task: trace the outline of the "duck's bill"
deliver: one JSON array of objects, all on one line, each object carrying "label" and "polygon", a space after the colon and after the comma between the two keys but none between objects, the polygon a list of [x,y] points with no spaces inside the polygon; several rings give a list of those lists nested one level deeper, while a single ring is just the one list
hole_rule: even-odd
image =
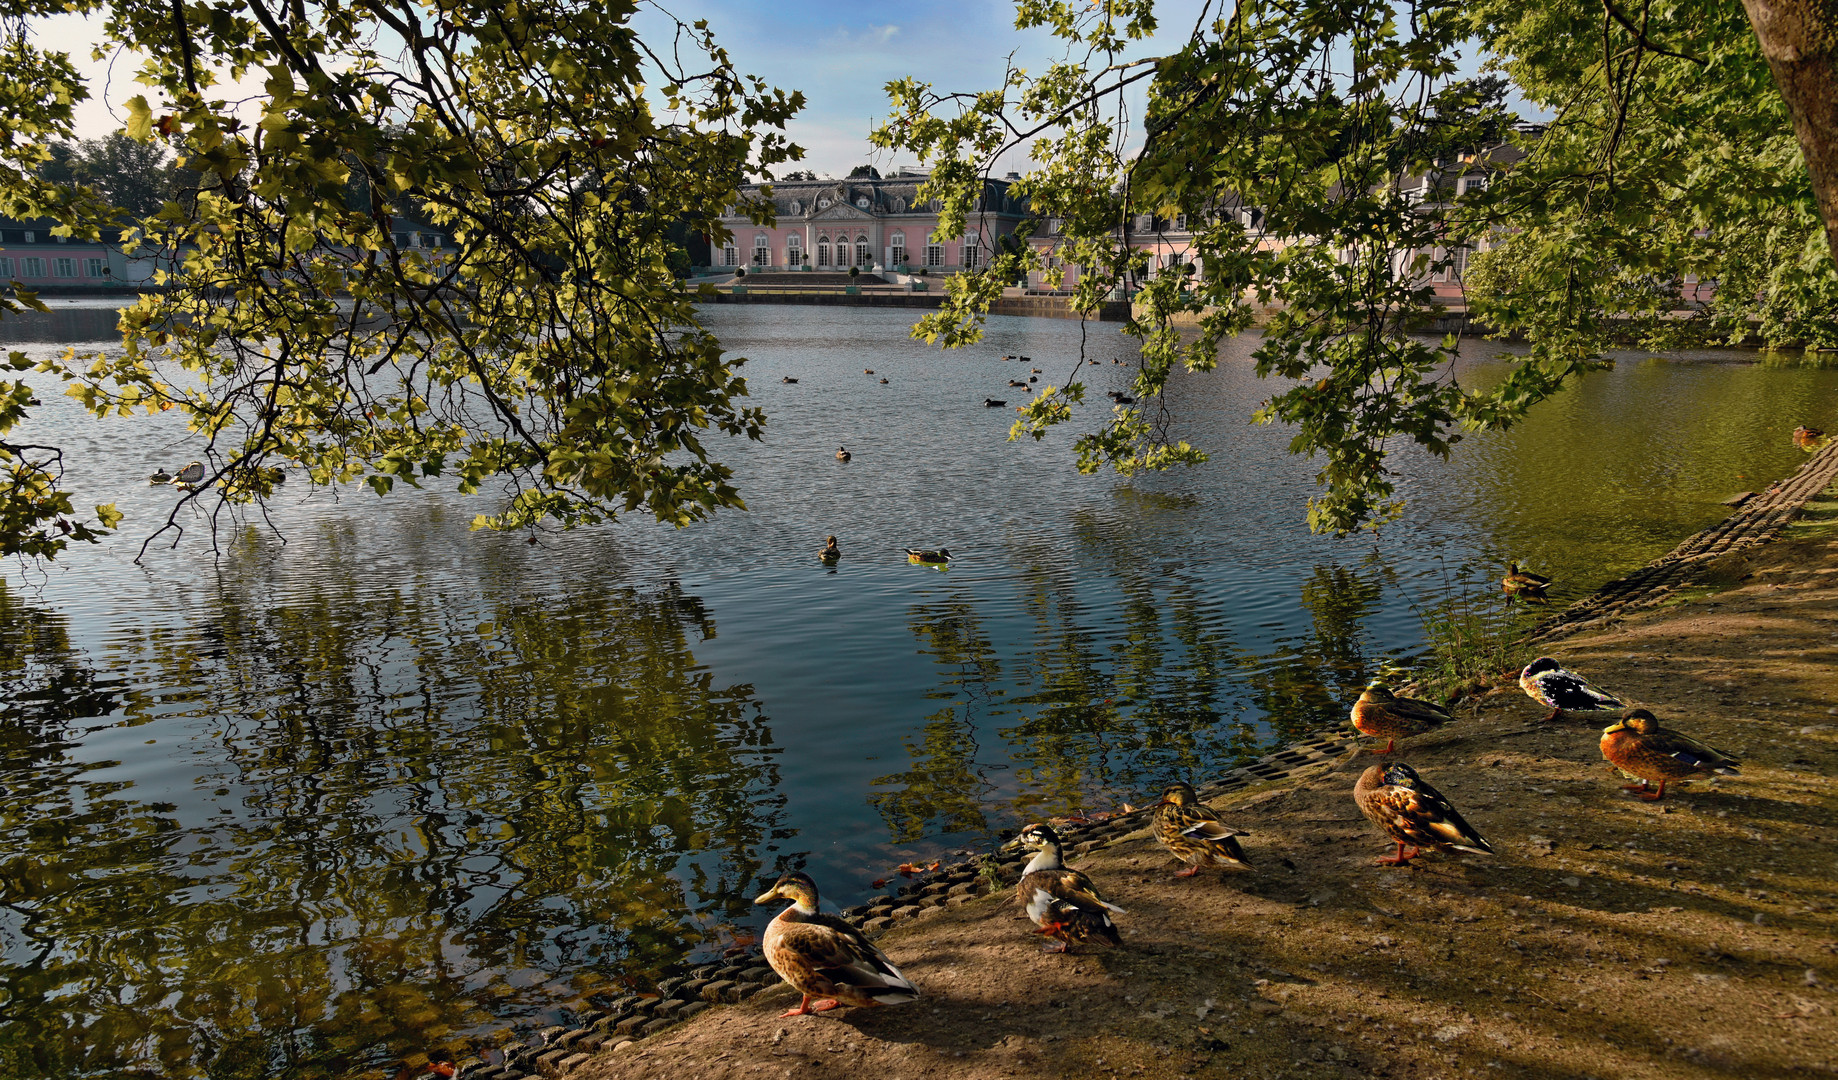
[{"label": "duck's bill", "polygon": [[772,888],[754,899],[752,903],[759,904],[764,904],[772,902],[780,897],[779,891],[776,885]]},{"label": "duck's bill", "polygon": [[1614,733],[1620,731],[1627,730],[1627,726],[1624,722],[1619,721],[1603,729],[1604,734]]}]

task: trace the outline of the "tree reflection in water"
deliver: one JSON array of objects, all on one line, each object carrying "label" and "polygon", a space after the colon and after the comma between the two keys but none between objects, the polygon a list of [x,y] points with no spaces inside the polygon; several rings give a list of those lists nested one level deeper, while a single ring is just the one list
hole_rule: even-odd
[{"label": "tree reflection in water", "polygon": [[[361,550],[331,531],[327,566],[307,587],[284,588],[250,536],[234,547],[200,617],[118,639],[101,676],[75,663],[59,617],[23,607],[0,591],[0,672],[9,706],[0,769],[0,905],[7,989],[0,1072],[12,1078],[138,1072],[168,1076],[337,1075],[404,1046],[439,1047],[519,1017],[536,1019],[633,974],[640,978],[705,943],[711,926],[748,914],[745,897],[782,815],[771,730],[750,685],[718,686],[690,650],[715,627],[697,599],[673,587],[648,590],[580,580],[566,598],[525,599],[509,584],[454,598],[422,580],[370,581]],[[60,732],[81,721],[102,729],[157,724],[163,743],[181,735],[191,785],[131,784],[115,760],[59,765]],[[135,737],[107,744],[166,756]],[[516,582],[485,567],[482,582]]]}]

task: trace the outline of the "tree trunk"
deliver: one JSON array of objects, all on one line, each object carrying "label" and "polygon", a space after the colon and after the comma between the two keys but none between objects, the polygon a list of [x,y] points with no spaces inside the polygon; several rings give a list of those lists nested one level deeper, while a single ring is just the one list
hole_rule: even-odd
[{"label": "tree trunk", "polygon": [[1834,260],[1838,260],[1838,0],[1743,0],[1745,10],[1793,119],[1795,132],[1806,160],[1817,205]]}]

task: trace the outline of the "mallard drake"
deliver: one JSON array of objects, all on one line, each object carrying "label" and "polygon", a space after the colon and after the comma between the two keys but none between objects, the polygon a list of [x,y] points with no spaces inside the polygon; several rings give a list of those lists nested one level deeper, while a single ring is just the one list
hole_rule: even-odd
[{"label": "mallard drake", "polygon": [[952,557],[947,549],[914,549],[909,548],[905,549],[910,561],[916,563],[949,563]]},{"label": "mallard drake", "polygon": [[1510,597],[1518,597],[1522,595],[1529,600],[1544,600],[1544,589],[1552,582],[1550,578],[1521,569],[1516,560],[1508,563],[1507,573],[1502,580],[1503,591]]},{"label": "mallard drake", "polygon": [[886,956],[851,925],[837,917],[818,913],[818,889],[808,874],[788,871],[771,889],[754,900],[758,905],[782,898],[792,903],[769,923],[762,939],[762,950],[770,967],[803,995],[800,1005],[780,1015],[793,1016],[825,1011],[844,1005],[863,1007],[899,1004],[917,1000],[919,993]]},{"label": "mallard drake", "polygon": [[1377,865],[1399,866],[1422,854],[1422,848],[1453,849],[1479,854],[1492,854],[1491,845],[1457,812],[1444,796],[1420,777],[1411,766],[1400,762],[1367,768],[1356,784],[1353,794],[1362,812],[1398,843],[1397,854],[1377,859]]},{"label": "mallard drake", "polygon": [[1374,681],[1352,707],[1350,715],[1351,723],[1360,733],[1375,738],[1387,738],[1386,748],[1376,753],[1387,754],[1395,750],[1395,739],[1426,733],[1452,721],[1453,717],[1443,708],[1427,701],[1397,697],[1381,683]]},{"label": "mallard drake", "polygon": [[[1679,732],[1662,727],[1656,717],[1646,709],[1631,709],[1624,713],[1620,721],[1603,729],[1600,745],[1603,757],[1620,770],[1642,780],[1639,785],[1625,785],[1623,790],[1636,792],[1640,798],[1653,802],[1663,798],[1666,782],[1713,774],[1738,775],[1739,760]],[[1659,786],[1656,792],[1651,789],[1649,781],[1657,781]]]},{"label": "mallard drake", "polygon": [[840,445],[835,455],[837,461],[846,463],[852,459],[852,454]]},{"label": "mallard drake", "polygon": [[1519,681],[1524,693],[1552,711],[1544,719],[1555,720],[1565,713],[1590,713],[1617,712],[1628,707],[1623,702],[1589,683],[1586,679],[1565,669],[1553,657],[1538,657],[1523,669]]},{"label": "mallard drake", "polygon": [[1818,429],[1809,428],[1802,425],[1795,428],[1792,436],[1794,444],[1803,450],[1812,451],[1816,450],[1823,446],[1827,439],[1826,433]]},{"label": "mallard drake", "polygon": [[838,561],[841,555],[836,535],[828,535],[826,545],[820,552],[820,560],[827,563]]},{"label": "mallard drake", "polygon": [[1001,408],[1006,406],[1006,400],[1002,400],[990,398],[986,398],[983,403],[986,408]]},{"label": "mallard drake", "polygon": [[172,475],[166,472],[163,468],[160,468],[148,478],[151,485],[163,485],[171,483],[173,479]]},{"label": "mallard drake", "polygon": [[205,471],[204,466],[201,462],[194,460],[179,472],[174,479],[179,483],[190,484],[198,484],[204,477]]},{"label": "mallard drake", "polygon": [[1037,852],[1023,871],[1016,889],[1016,900],[1043,935],[1060,941],[1058,949],[1047,946],[1048,951],[1067,952],[1070,944],[1095,937],[1116,946],[1122,943],[1110,916],[1127,912],[1103,898],[1087,874],[1064,866],[1060,837],[1049,825],[1037,823],[1026,826],[1012,843]]},{"label": "mallard drake", "polygon": [[1193,788],[1185,782],[1178,782],[1166,788],[1161,801],[1155,804],[1152,830],[1157,840],[1181,861],[1191,864],[1186,870],[1177,873],[1176,877],[1192,877],[1205,865],[1219,864],[1251,868],[1236,838],[1249,834],[1227,827],[1211,808],[1202,803]]}]

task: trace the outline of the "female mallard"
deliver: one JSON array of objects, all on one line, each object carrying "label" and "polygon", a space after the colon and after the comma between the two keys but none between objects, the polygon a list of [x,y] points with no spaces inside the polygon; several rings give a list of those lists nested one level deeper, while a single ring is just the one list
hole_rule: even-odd
[{"label": "female mallard", "polygon": [[840,446],[836,452],[835,457],[837,461],[846,463],[852,459],[852,454],[844,447]]},{"label": "female mallard", "polygon": [[918,999],[918,992],[889,959],[856,929],[837,917],[818,913],[818,890],[812,878],[795,870],[782,876],[772,889],[755,899],[757,905],[785,898],[793,903],[768,924],[761,945],[769,966],[804,996],[799,1006],[780,1014],[784,1016],[804,1015],[847,1005],[865,1007],[905,1003]]},{"label": "female mallard", "polygon": [[[1666,782],[1713,774],[1738,775],[1739,760],[1679,732],[1662,727],[1653,713],[1643,709],[1632,709],[1624,713],[1621,720],[1603,730],[1600,745],[1604,758],[1624,772],[1640,779],[1642,783],[1623,787],[1649,802],[1663,798]],[[1648,781],[1658,781],[1659,787],[1654,793]]]},{"label": "female mallard", "polygon": [[1152,830],[1157,840],[1181,861],[1191,864],[1186,870],[1177,873],[1176,877],[1193,877],[1203,865],[1220,864],[1251,868],[1236,838],[1249,834],[1226,827],[1212,809],[1202,803],[1192,787],[1184,782],[1178,782],[1166,788],[1162,799],[1155,807]]},{"label": "female mallard", "polygon": [[1491,845],[1463,819],[1443,795],[1418,776],[1414,769],[1401,762],[1384,766],[1373,765],[1362,774],[1353,792],[1361,811],[1388,834],[1399,846],[1395,855],[1378,858],[1377,865],[1399,866],[1422,854],[1423,847],[1460,850],[1478,854],[1492,854]]},{"label": "female mallard", "polygon": [[1561,667],[1555,659],[1547,656],[1537,658],[1523,669],[1519,681],[1524,693],[1552,711],[1543,719],[1554,720],[1564,713],[1588,713],[1617,712],[1627,707],[1623,702],[1589,683],[1586,679]]},{"label": "female mallard", "polygon": [[1452,721],[1453,717],[1442,708],[1427,701],[1396,697],[1387,687],[1375,681],[1365,691],[1351,709],[1351,724],[1363,735],[1388,739],[1385,749],[1376,753],[1387,754],[1395,750],[1395,739],[1425,733]]},{"label": "female mallard", "polygon": [[1110,916],[1126,912],[1103,898],[1087,874],[1064,866],[1060,838],[1049,825],[1033,823],[1022,830],[1013,843],[1037,852],[1024,869],[1016,891],[1017,901],[1043,934],[1061,942],[1057,949],[1047,946],[1048,951],[1067,952],[1070,944],[1095,937],[1112,945],[1122,945]]},{"label": "female mallard", "polygon": [[826,545],[820,552],[820,560],[827,563],[832,563],[839,560],[841,554],[836,535],[829,535],[827,539]]},{"label": "female mallard", "polygon": [[1826,433],[1818,429],[1809,428],[1802,425],[1795,428],[1792,438],[1796,447],[1810,452],[1820,449],[1827,440]]},{"label": "female mallard", "polygon": [[948,564],[952,558],[947,549],[916,549],[906,548],[905,550],[911,562],[920,563]]},{"label": "female mallard", "polygon": [[1502,581],[1503,591],[1510,597],[1516,598],[1522,596],[1527,600],[1538,601],[1545,600],[1544,591],[1551,582],[1550,578],[1520,568],[1515,560],[1508,564],[1507,572]]}]

